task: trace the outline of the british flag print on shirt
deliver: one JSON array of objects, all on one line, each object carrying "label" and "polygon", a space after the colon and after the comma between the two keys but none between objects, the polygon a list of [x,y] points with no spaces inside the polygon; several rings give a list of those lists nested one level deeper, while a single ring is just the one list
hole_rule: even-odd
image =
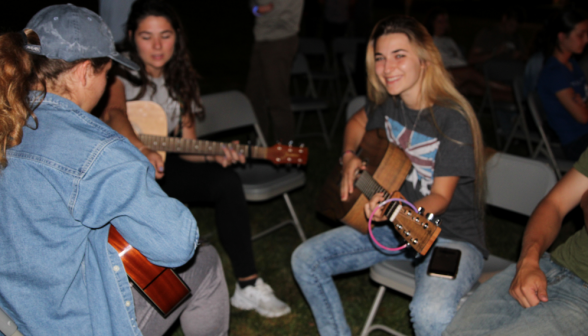
[{"label": "british flag print on shirt", "polygon": [[406,178],[406,181],[412,183],[414,189],[417,189],[417,183],[421,181],[419,190],[422,195],[426,196],[430,194],[430,189],[433,182],[433,176],[435,163],[435,159],[440,143],[437,138],[427,136],[412,130],[402,125],[396,121],[386,116],[385,119],[385,126],[387,137],[390,142],[403,149],[412,164],[413,168]]}]

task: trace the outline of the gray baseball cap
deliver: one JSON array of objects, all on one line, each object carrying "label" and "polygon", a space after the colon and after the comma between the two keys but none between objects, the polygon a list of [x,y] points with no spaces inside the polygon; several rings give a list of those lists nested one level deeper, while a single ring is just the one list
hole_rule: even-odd
[{"label": "gray baseball cap", "polygon": [[31,29],[36,32],[40,39],[40,45],[26,44],[25,48],[28,52],[45,56],[51,59],[60,59],[70,62],[81,59],[87,59],[103,57],[108,57],[133,70],[139,70],[139,66],[116,51],[112,34],[108,27],[100,16],[88,9],[75,6],[71,4],[55,5],[47,7],[38,12],[27,24],[25,29]]}]

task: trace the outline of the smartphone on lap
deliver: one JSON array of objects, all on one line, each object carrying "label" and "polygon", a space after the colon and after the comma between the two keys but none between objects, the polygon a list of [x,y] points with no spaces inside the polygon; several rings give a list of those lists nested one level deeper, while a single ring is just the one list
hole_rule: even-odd
[{"label": "smartphone on lap", "polygon": [[461,255],[461,251],[456,249],[447,248],[441,247],[435,247],[428,267],[427,274],[430,276],[435,276],[452,280],[456,278],[458,272]]}]

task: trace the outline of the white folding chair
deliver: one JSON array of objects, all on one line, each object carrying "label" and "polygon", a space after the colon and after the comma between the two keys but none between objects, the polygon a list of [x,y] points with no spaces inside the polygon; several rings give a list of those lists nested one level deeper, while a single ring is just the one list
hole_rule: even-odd
[{"label": "white folding chair", "polygon": [[498,148],[501,148],[501,136],[507,137],[508,134],[504,127],[509,125],[501,125],[496,111],[501,111],[504,113],[509,113],[516,114],[517,107],[515,103],[507,102],[495,102],[492,96],[490,81],[497,81],[506,84],[512,85],[513,81],[516,76],[524,74],[524,62],[505,60],[491,60],[483,63],[483,70],[486,86],[482,102],[478,114],[478,118],[487,106],[489,108],[492,121],[495,132],[496,144]]},{"label": "white folding chair", "polygon": [[532,158],[538,158],[539,154],[543,155],[551,166],[560,180],[562,176],[561,172],[568,172],[573,166],[574,162],[570,160],[556,158],[554,151],[554,147],[559,148],[559,144],[551,142],[544,130],[543,125],[545,118],[545,113],[537,92],[531,92],[527,99],[530,112],[540,135],[540,140],[532,154]]},{"label": "white folding chair", "polygon": [[320,83],[321,84],[327,81],[328,87],[327,95],[332,95],[332,98],[336,98],[339,94],[339,85],[338,81],[339,77],[338,73],[332,67],[325,43],[322,39],[316,38],[299,38],[299,52],[307,57],[320,58],[322,62],[321,61],[320,69],[310,69],[313,81],[318,82],[319,86],[318,91],[321,91]]},{"label": "white folding chair", "polygon": [[[246,200],[251,201],[264,201],[281,195],[284,199],[288,208],[291,218],[281,222],[264,231],[253,236],[252,240],[257,239],[285,226],[290,224],[294,225],[302,241],[306,241],[306,237],[290,199],[288,192],[303,186],[305,182],[305,173],[301,170],[293,167],[275,166],[270,163],[251,161],[234,168],[241,178]],[[252,107],[248,99],[243,93],[236,91],[229,91],[220,93],[202,96],[202,101],[207,111],[205,120],[196,124],[198,137],[203,137],[223,131],[245,127],[253,127],[262,146],[268,146],[258,124]]]},{"label": "white folding chair", "polygon": [[[298,53],[295,58],[291,72],[292,76],[300,76],[306,79],[306,90],[304,96],[295,96],[291,97],[291,108],[293,112],[298,112],[300,113],[297,124],[296,131],[296,137],[321,136],[324,138],[327,148],[330,148],[330,139],[324,120],[322,112],[328,108],[328,103],[324,100],[317,97],[316,90],[314,86],[312,75],[309,69],[307,60],[304,55]],[[321,133],[308,133],[300,134],[305,114],[305,112],[309,112],[311,111],[316,111],[319,122],[319,125],[321,129]]]},{"label": "white folding chair", "polygon": [[[555,184],[557,180],[552,169],[544,163],[539,161],[503,153],[495,153],[486,165],[488,187],[485,203],[498,207],[529,216],[536,206]],[[413,296],[415,291],[414,268],[411,261],[398,261],[390,260],[375,265],[370,268],[370,278],[381,285],[379,289],[361,334],[361,336],[367,336],[372,330],[383,330],[393,335],[400,336],[404,335],[384,325],[372,324],[386,289],[390,288],[409,296]],[[513,263],[491,254],[485,262],[482,274],[474,288]]]},{"label": "white folding chair", "polygon": [[358,111],[362,108],[366,106],[367,100],[366,96],[358,96],[351,100],[347,106],[346,113],[346,119],[348,120]]},{"label": "white folding chair", "polygon": [[335,119],[331,128],[330,135],[331,139],[333,137],[335,132],[344,108],[345,104],[346,104],[357,96],[357,92],[354,84],[352,75],[354,71],[355,63],[355,55],[349,54],[344,54],[342,57],[342,61],[346,79],[347,79],[347,84],[343,94],[341,100],[339,107],[337,111]]},{"label": "white folding chair", "polygon": [[517,75],[513,81],[513,89],[518,112],[519,112],[505,145],[502,151],[507,152],[514,139],[524,140],[526,143],[530,157],[533,153],[533,144],[538,144],[541,140],[540,135],[535,132],[531,132],[528,128],[526,116],[526,98],[522,91],[524,91],[523,84],[523,75]]}]

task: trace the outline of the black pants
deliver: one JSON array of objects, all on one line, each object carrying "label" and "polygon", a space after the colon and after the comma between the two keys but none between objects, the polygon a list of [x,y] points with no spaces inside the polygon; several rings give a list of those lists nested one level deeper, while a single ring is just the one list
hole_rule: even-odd
[{"label": "black pants", "polygon": [[215,210],[217,229],[221,244],[229,256],[233,267],[234,273],[237,278],[243,278],[257,273],[252,252],[251,233],[247,205],[239,176],[230,168],[224,168],[216,163],[194,163],[183,160],[177,155],[168,154],[165,166],[165,177],[159,181],[160,186],[169,196],[177,199],[184,203],[213,203]]},{"label": "black pants", "polygon": [[[282,144],[294,139],[295,125],[294,115],[290,106],[290,93],[289,89],[291,68],[298,46],[298,35],[290,37],[274,41],[267,41],[255,42],[253,47],[246,89],[246,93],[251,102],[257,117],[258,122],[265,138],[270,143],[274,140],[281,140]],[[270,131],[270,123],[273,128],[273,140]]]}]

